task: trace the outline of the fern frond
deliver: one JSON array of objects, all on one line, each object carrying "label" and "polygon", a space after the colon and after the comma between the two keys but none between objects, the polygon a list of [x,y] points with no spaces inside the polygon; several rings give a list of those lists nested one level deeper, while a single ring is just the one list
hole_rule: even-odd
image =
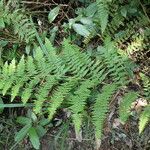
[{"label": "fern frond", "polygon": [[45,46],[48,52],[48,55],[46,56],[48,61],[49,66],[51,66],[51,71],[52,71],[57,74],[59,75],[63,75],[67,72],[67,68],[66,70],[65,65],[63,61],[59,55],[57,55],[57,53],[56,48],[53,47],[50,41],[46,38],[45,41]]},{"label": "fern frond", "polygon": [[13,27],[14,34],[17,35],[18,35],[18,39],[22,42],[27,42],[25,43],[33,42],[35,38],[35,30],[33,25],[30,21],[25,13],[23,12],[26,12],[22,9],[14,8],[16,9],[12,10],[11,10],[10,6],[11,8],[9,1],[7,5],[4,5],[3,1],[0,6],[0,14],[2,15],[0,15],[6,25],[11,26],[12,29]]},{"label": "fern frond", "polygon": [[148,107],[147,105],[141,114],[139,120],[139,133],[141,134],[143,131],[145,127],[148,123],[149,121],[150,123],[150,105],[148,105]]},{"label": "fern frond", "polygon": [[46,58],[45,58],[43,53],[40,47],[39,47],[37,48],[36,48],[34,56],[35,64],[36,64],[36,68],[38,71],[39,72],[43,73],[41,72],[43,72],[44,75],[46,70],[47,72],[48,70],[48,65],[46,61]]},{"label": "fern frond", "polygon": [[[81,77],[81,78],[85,76],[89,69],[88,65],[92,63],[91,62],[90,56],[85,53],[80,52],[79,46],[78,48],[76,45],[70,44],[68,40],[64,40],[63,45],[63,54],[65,61],[67,64],[70,70],[74,75],[75,73],[77,77]],[[82,71],[86,71],[83,75],[83,72]]]},{"label": "fern frond", "polygon": [[0,87],[2,89],[2,93],[4,96],[9,89],[9,87],[10,89],[12,85],[15,77],[15,73],[16,69],[15,59],[14,58],[11,62],[11,63],[9,66],[7,62],[5,63],[2,69],[2,76],[1,80]]},{"label": "fern frond", "polygon": [[[109,23],[107,28],[106,29],[105,34],[104,32],[104,37],[108,36],[108,35],[112,37],[114,37],[115,34],[117,34],[115,33],[119,31],[118,30],[123,24],[124,26],[124,22],[125,18],[124,17],[120,15],[120,12],[119,14],[117,13],[113,14],[112,15],[112,19],[110,23]],[[111,16],[111,13],[110,14]],[[114,39],[115,41],[115,38]]]},{"label": "fern frond", "polygon": [[147,98],[150,102],[150,82],[149,77],[145,76],[147,75],[141,74],[142,79],[143,83],[143,86],[144,94],[143,94],[145,98]]},{"label": "fern frond", "polygon": [[62,85],[57,88],[58,89],[54,91],[50,99],[51,99],[50,106],[48,108],[49,117],[47,117],[51,120],[56,111],[60,106],[62,103],[64,99],[69,93],[75,85],[77,81],[76,79],[70,78],[68,82],[63,83]]},{"label": "fern frond", "polygon": [[110,99],[115,91],[117,87],[115,84],[107,84],[103,86],[101,93],[96,96],[95,104],[94,104],[92,112],[93,116],[92,115],[93,122],[95,129],[95,133],[96,139],[100,139],[102,136],[102,131],[104,122],[106,118],[106,114],[108,111],[108,106],[109,108],[108,104]]},{"label": "fern frond", "polygon": [[97,7],[98,13],[98,17],[100,21],[101,29],[102,34],[105,30],[108,22],[108,16],[109,14],[107,1],[103,0],[96,0]]},{"label": "fern frond", "polygon": [[29,77],[31,77],[35,75],[36,73],[37,75],[37,72],[35,64],[33,58],[30,56],[28,56],[26,63],[26,70]]},{"label": "fern frond", "polygon": [[138,95],[136,94],[138,93],[132,92],[128,92],[130,93],[126,93],[123,98],[120,104],[119,109],[120,120],[124,123],[126,122],[130,115],[130,111],[132,103],[136,100]]},{"label": "fern frond", "polygon": [[83,113],[86,103],[87,98],[89,97],[91,92],[90,89],[91,88],[95,85],[95,82],[91,80],[85,80],[87,81],[83,81],[76,91],[72,94],[73,95],[69,97],[70,109],[73,114],[72,117],[75,128],[76,133],[79,133],[81,128],[82,122]]},{"label": "fern frond", "polygon": [[140,35],[140,36],[137,37],[136,35],[136,38],[132,40],[132,42],[128,44],[127,50],[126,50],[129,56],[135,52],[139,51],[143,46],[143,43],[144,37]]},{"label": "fern frond", "polygon": [[25,64],[24,55],[23,55],[20,60],[17,66],[16,73],[17,76],[20,77],[23,75],[24,75],[25,69]]},{"label": "fern frond", "polygon": [[25,74],[25,62],[24,57],[23,55],[17,66],[14,80],[13,82],[14,86],[12,87],[11,100],[12,102],[13,100],[17,95],[19,91],[19,90],[24,84],[24,83],[27,79],[26,75]]},{"label": "fern frond", "polygon": [[41,85],[36,95],[35,105],[34,109],[35,113],[41,113],[41,109],[44,102],[45,101],[46,101],[49,96],[48,95],[51,89],[57,81],[55,76],[50,75],[52,76],[47,76],[44,82],[45,82],[45,83]]},{"label": "fern frond", "polygon": [[93,33],[91,33],[86,37],[85,37],[84,41],[83,41],[86,46],[91,40],[94,36],[95,34],[93,36]]},{"label": "fern frond", "polygon": [[1,78],[0,83],[0,89],[3,89],[3,87],[9,78],[10,75],[11,77],[11,74],[14,74],[16,67],[15,63],[15,59],[12,60],[10,65],[8,65],[8,62],[5,62],[4,66],[1,68],[1,76],[0,80]]},{"label": "fern frond", "polygon": [[108,39],[107,37],[105,41],[105,45],[104,47],[100,47],[99,51],[102,58],[106,64],[108,69],[108,71],[113,78],[113,80],[119,84],[120,85],[126,85],[128,83],[127,78],[128,77],[127,74],[128,74],[126,70],[125,64],[126,60],[118,54],[117,49],[115,47],[114,43],[110,41],[109,37]]},{"label": "fern frond", "polygon": [[139,29],[140,28],[143,26],[146,26],[144,27],[148,26],[148,21],[145,21],[145,16],[141,15],[137,16],[139,17],[135,17],[135,19],[131,20],[127,19],[129,20],[125,20],[129,22],[126,25],[125,23],[123,24],[124,30],[119,31],[116,37],[114,38],[115,42],[120,43],[120,44],[126,42],[126,41],[130,41],[130,39],[132,40],[137,37],[142,36],[143,36],[143,32],[140,32]]},{"label": "fern frond", "polygon": [[11,21],[13,25],[14,29],[14,33],[17,34],[18,34],[19,38],[21,41],[25,40],[27,44],[28,42],[29,44],[29,42],[34,40],[35,36],[35,31],[33,25],[29,20],[27,16],[24,13],[23,15],[23,11],[20,9],[16,9],[18,10],[13,11],[13,13],[11,13]]},{"label": "fern frond", "polygon": [[22,93],[21,98],[23,103],[26,104],[29,99],[33,94],[34,89],[36,85],[40,82],[40,76],[36,76],[33,78],[31,78],[30,82],[25,84],[25,87]]}]

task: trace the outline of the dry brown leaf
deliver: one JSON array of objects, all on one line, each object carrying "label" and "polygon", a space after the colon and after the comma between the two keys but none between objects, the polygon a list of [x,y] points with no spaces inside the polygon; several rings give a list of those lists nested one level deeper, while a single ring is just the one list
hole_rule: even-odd
[{"label": "dry brown leaf", "polygon": [[122,124],[119,118],[115,118],[113,124],[113,128],[117,128]]}]

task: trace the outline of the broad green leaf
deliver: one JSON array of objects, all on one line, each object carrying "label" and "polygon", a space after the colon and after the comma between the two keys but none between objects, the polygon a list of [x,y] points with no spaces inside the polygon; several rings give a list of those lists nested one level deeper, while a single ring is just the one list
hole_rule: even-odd
[{"label": "broad green leaf", "polygon": [[0,18],[0,29],[1,29],[5,28],[5,24],[3,18]]},{"label": "broad green leaf", "polygon": [[22,141],[25,137],[29,131],[30,127],[31,129],[31,124],[27,124],[27,125],[23,127],[20,131],[16,133],[15,137],[15,141],[18,142]]},{"label": "broad green leaf", "polygon": [[79,34],[85,37],[89,36],[90,33],[84,25],[75,23],[74,25],[73,23],[73,29]]},{"label": "broad green leaf", "polygon": [[83,24],[92,25],[93,24],[92,19],[87,17],[84,17],[80,19],[80,22]]},{"label": "broad green leaf", "polygon": [[60,6],[58,6],[56,7],[50,11],[49,15],[48,16],[49,23],[52,23],[54,21],[58,14],[60,9]]},{"label": "broad green leaf", "polygon": [[[0,104],[3,105],[4,104],[2,98],[0,96]],[[0,114],[3,112],[4,108],[0,108]]]},{"label": "broad green leaf", "polygon": [[35,129],[36,128],[31,127],[29,131],[29,137],[32,144],[35,149],[39,149],[40,148],[40,144],[39,137]]},{"label": "broad green leaf", "polygon": [[19,118],[18,116],[16,122],[23,125],[31,124],[32,122],[30,118],[20,116]]},{"label": "broad green leaf", "polygon": [[37,121],[37,115],[36,117],[35,113],[31,112],[31,117],[34,123],[35,122]]},{"label": "broad green leaf", "polygon": [[39,137],[43,137],[46,133],[47,132],[45,128],[40,125],[38,125],[37,127],[36,125],[36,130],[39,136]]}]

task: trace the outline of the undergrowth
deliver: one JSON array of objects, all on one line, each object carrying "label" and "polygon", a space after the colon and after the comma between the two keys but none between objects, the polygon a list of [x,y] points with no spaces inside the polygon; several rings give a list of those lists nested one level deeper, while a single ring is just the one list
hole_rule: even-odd
[{"label": "undergrowth", "polygon": [[[112,101],[116,100],[115,96],[118,92],[123,91],[118,108],[119,119],[122,124],[126,123],[131,115],[133,116],[133,109],[137,110],[139,120],[139,134],[141,134],[150,120],[150,108],[149,103],[150,97],[149,58],[150,20],[148,16],[149,12],[147,8],[149,5],[148,1],[142,3],[138,0],[133,2],[96,0],[96,2],[87,2],[84,9],[83,7],[77,9],[75,18],[68,18],[68,23],[65,22],[58,27],[53,21],[59,19],[59,14],[69,15],[63,11],[63,7],[69,7],[74,3],[62,4],[59,6],[51,8],[48,17],[49,22],[54,27],[50,32],[51,36],[45,32],[40,33],[40,27],[42,23],[36,22],[26,11],[23,7],[20,7],[19,2],[15,4],[11,1],[6,2],[2,0],[0,2],[0,34],[2,35],[0,39],[1,60],[0,71],[0,92],[1,94],[0,109],[1,116],[5,115],[2,110],[7,107],[25,107],[27,110],[24,115],[17,118],[17,123],[21,124],[23,128],[17,132],[15,137],[16,145],[29,136],[30,141],[35,149],[40,149],[40,138],[46,134],[48,125],[53,122],[61,110],[66,110],[66,114],[70,114],[67,119],[71,119],[71,123],[74,127],[75,133],[75,137],[78,141],[82,141],[82,131],[86,118],[90,118],[90,125],[94,128],[94,132],[96,144],[96,148],[99,149],[101,141],[103,137],[103,129],[109,113],[111,111],[110,106]],[[21,51],[18,57],[16,54],[12,60],[7,55],[4,61],[3,51],[9,47],[9,43],[17,52],[22,47],[26,51]],[[140,106],[139,112],[136,106],[132,106],[140,99],[146,102]],[[63,39],[59,39],[60,43],[58,44],[56,39],[62,36],[56,32],[63,29]],[[31,2],[31,4],[43,5],[42,2]],[[129,88],[130,85],[136,85],[139,89]],[[56,6],[57,2],[50,4],[47,6]],[[82,1],[76,3],[84,6]],[[13,44],[12,40],[16,41]],[[6,96],[9,99],[5,100]]]}]

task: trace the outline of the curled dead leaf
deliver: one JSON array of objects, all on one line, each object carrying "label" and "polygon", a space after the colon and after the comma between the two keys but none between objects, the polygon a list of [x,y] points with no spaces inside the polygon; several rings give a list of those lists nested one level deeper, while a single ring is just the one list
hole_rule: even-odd
[{"label": "curled dead leaf", "polygon": [[120,119],[119,118],[115,118],[113,124],[113,128],[118,128],[122,123]]},{"label": "curled dead leaf", "polygon": [[148,105],[148,104],[147,100],[143,99],[144,98],[140,98],[138,99],[134,102],[132,104],[131,108],[137,110],[135,111],[140,112],[143,106],[144,107]]}]

